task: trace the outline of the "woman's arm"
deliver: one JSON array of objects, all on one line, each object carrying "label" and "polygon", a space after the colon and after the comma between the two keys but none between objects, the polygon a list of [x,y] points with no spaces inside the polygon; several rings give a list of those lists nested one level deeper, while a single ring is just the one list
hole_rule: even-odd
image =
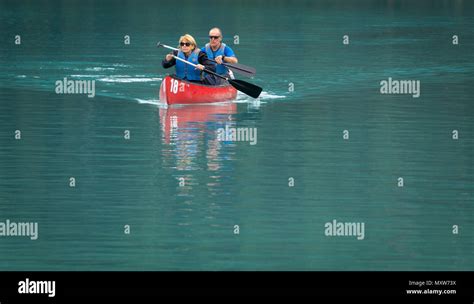
[{"label": "woman's arm", "polygon": [[215,63],[209,60],[206,53],[202,51],[200,51],[199,56],[199,60],[198,58],[199,63],[203,65],[205,68],[206,69],[211,70],[209,71],[215,72],[216,70]]},{"label": "woman's arm", "polygon": [[[168,61],[167,59],[166,61],[166,57],[164,58],[162,62],[162,67],[166,69],[171,67],[175,65],[176,64],[176,60],[173,58],[172,58]],[[177,56],[178,52],[174,50],[172,54],[175,56]],[[167,58],[169,56],[170,54],[167,54]]]}]

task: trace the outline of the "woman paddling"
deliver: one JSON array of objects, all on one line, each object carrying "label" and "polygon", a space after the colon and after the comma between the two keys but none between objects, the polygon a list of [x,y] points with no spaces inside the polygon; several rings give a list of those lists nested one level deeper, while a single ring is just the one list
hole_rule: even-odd
[{"label": "woman paddling", "polygon": [[[212,75],[206,75],[206,77],[202,77],[202,70],[207,69],[215,72],[215,66],[213,62],[209,61],[206,53],[197,48],[195,39],[190,34],[186,34],[180,37],[179,42],[179,51],[174,51],[170,54],[167,54],[165,58],[162,62],[162,66],[166,69],[175,66],[176,70],[176,75],[178,78],[187,80],[192,82],[196,82],[204,84],[211,84],[215,83]],[[185,63],[175,59],[173,55],[197,65],[197,67],[195,68]]]}]

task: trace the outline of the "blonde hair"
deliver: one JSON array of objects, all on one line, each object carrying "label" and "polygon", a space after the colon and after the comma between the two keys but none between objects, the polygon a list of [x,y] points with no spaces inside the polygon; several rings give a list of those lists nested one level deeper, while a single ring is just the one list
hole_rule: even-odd
[{"label": "blonde hair", "polygon": [[[190,43],[194,46],[193,49],[194,50],[197,46],[197,44],[194,38],[190,34],[186,34],[182,36],[181,36],[178,43],[179,44],[185,40]],[[180,47],[179,45],[178,48]]]}]

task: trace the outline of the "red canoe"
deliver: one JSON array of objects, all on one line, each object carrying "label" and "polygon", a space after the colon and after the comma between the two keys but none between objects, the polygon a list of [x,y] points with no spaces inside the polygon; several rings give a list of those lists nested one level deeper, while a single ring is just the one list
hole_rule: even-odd
[{"label": "red canoe", "polygon": [[237,90],[229,84],[225,85],[213,86],[199,84],[180,79],[173,75],[171,76],[166,76],[162,81],[159,94],[160,102],[170,105],[177,104],[190,104],[211,103],[228,101],[236,98],[237,94]]}]

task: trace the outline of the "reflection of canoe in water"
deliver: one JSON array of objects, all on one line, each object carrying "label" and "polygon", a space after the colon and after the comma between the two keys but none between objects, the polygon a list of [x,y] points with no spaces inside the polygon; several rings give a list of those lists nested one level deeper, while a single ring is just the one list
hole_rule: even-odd
[{"label": "reflection of canoe in water", "polygon": [[199,84],[179,79],[173,75],[174,76],[166,76],[162,81],[159,93],[160,102],[170,105],[175,104],[186,104],[209,103],[222,102],[236,99],[237,94],[237,90],[230,84],[225,85],[213,86]]},{"label": "reflection of canoe in water", "polygon": [[164,108],[159,108],[160,122],[162,127],[164,139],[166,143],[169,143],[173,132],[185,128],[189,128],[191,123],[221,122],[225,122],[230,120],[230,115],[237,113],[237,104],[228,102],[230,103],[226,103],[203,105],[188,105],[176,108],[172,107]]}]

